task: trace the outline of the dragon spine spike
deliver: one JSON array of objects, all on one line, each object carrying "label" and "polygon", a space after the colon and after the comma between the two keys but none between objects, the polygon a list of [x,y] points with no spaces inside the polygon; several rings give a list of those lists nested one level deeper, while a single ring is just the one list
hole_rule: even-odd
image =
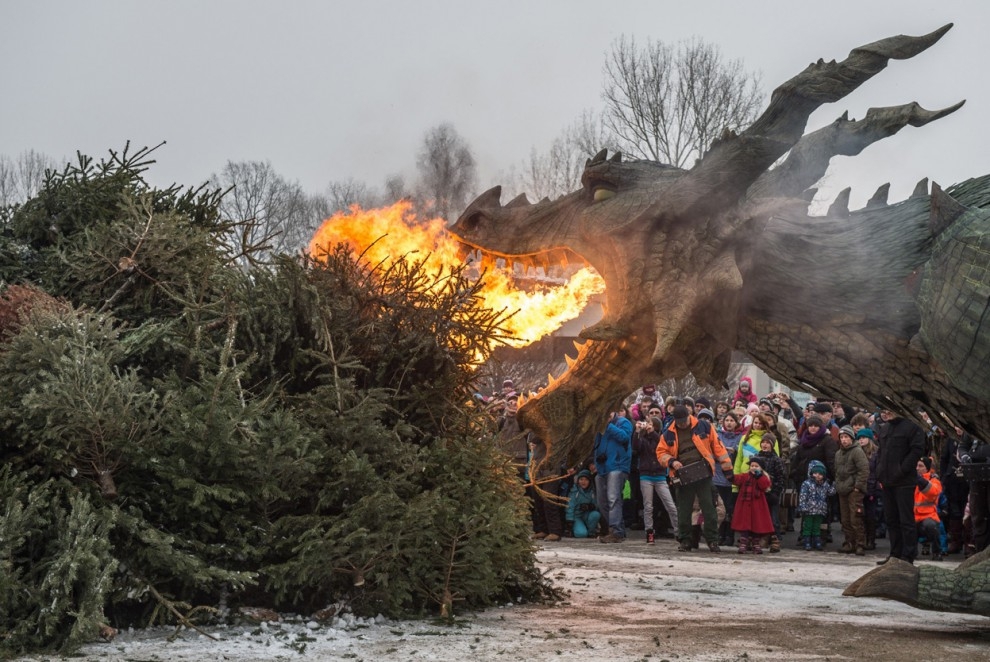
[{"label": "dragon spine spike", "polygon": [[469,215],[483,209],[488,209],[493,207],[500,208],[501,185],[496,185],[482,194],[471,203],[462,215]]},{"label": "dragon spine spike", "polygon": [[568,368],[570,368],[576,363],[576,359],[567,354],[564,355],[565,359],[565,362]]},{"label": "dragon spine spike", "polygon": [[610,158],[607,160],[611,163],[621,163],[622,161],[622,156],[621,152],[615,152],[615,154]]},{"label": "dragon spine spike", "polygon": [[527,206],[531,205],[525,193],[521,193],[510,201],[504,208],[507,209],[518,207]]},{"label": "dragon spine spike", "polygon": [[924,197],[928,195],[928,179],[929,178],[925,177],[917,183],[910,197],[912,198],[919,197]]},{"label": "dragon spine spike", "polygon": [[817,188],[810,188],[801,193],[800,198],[806,202],[811,203],[814,199],[815,195],[817,194],[818,190]]},{"label": "dragon spine spike", "polygon": [[603,162],[605,161],[607,154],[607,149],[603,149],[595,155],[588,163],[592,165]]},{"label": "dragon spine spike", "polygon": [[551,373],[547,373],[547,386],[549,387],[553,385],[556,381],[556,380]]},{"label": "dragon spine spike", "polygon": [[929,230],[932,236],[937,236],[954,221],[966,212],[966,208],[948,194],[936,183],[932,181],[931,194],[931,208],[928,225]]},{"label": "dragon spine spike", "polygon": [[890,184],[886,183],[881,185],[867,203],[865,209],[872,209],[887,206]]},{"label": "dragon spine spike", "polygon": [[580,353],[584,347],[585,343],[579,342],[576,339],[573,343],[573,344],[576,350]]},{"label": "dragon spine spike", "polygon": [[848,218],[849,214],[849,202],[851,191],[851,187],[847,187],[840,192],[830,206],[827,212],[827,216],[839,218]]},{"label": "dragon spine spike", "polygon": [[836,121],[836,123],[848,122],[849,120],[849,114],[847,109]]}]

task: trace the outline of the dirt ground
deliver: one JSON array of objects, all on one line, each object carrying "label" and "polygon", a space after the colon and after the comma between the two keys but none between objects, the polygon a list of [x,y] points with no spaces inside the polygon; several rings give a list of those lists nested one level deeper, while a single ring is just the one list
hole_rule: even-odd
[{"label": "dirt ground", "polygon": [[[506,605],[477,614],[461,614],[454,626],[432,621],[354,621],[341,619],[327,626],[292,618],[276,623],[213,629],[218,642],[189,631],[169,643],[170,629],[122,633],[113,643],[89,645],[77,659],[119,662],[233,660],[243,662],[267,660],[434,660],[441,661],[486,660],[698,660],[702,661],[771,660],[861,660],[906,661],[990,660],[990,617],[923,611],[899,603],[877,599],[841,597],[842,590],[885,555],[883,548],[860,558],[829,552],[807,552],[794,548],[794,533],[787,535],[782,553],[758,556],[700,551],[679,554],[672,538],[647,546],[642,532],[631,532],[626,543],[602,544],[593,540],[569,540],[541,545],[538,559],[559,586],[569,591],[569,600],[557,606]],[[962,558],[957,555],[943,565],[953,568]],[[29,660],[51,659],[40,655]]]}]

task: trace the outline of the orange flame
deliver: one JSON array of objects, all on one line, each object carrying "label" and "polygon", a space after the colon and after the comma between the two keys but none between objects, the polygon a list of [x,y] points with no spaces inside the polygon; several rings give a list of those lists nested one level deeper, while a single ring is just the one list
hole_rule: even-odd
[{"label": "orange flame", "polygon": [[[339,243],[348,244],[355,255],[362,253],[370,263],[375,264],[401,259],[416,261],[426,260],[427,268],[437,270],[462,264],[456,240],[446,232],[444,220],[438,218],[422,223],[418,222],[408,201],[400,201],[387,208],[366,210],[354,205],[349,212],[339,212],[324,221],[311,240],[308,249],[309,254],[315,258]],[[584,267],[562,284],[543,284],[530,291],[521,290],[509,270],[489,269],[486,273],[479,293],[488,308],[514,313],[504,326],[512,337],[507,344],[518,347],[530,344],[551,333],[581,313],[592,296],[605,291],[604,281],[593,269]]]}]

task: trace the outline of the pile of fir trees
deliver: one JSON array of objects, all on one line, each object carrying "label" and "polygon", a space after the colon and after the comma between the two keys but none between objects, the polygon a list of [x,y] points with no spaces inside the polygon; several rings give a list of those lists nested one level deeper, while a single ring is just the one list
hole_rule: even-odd
[{"label": "pile of fir trees", "polygon": [[124,151],[100,162],[87,158],[49,175],[40,194],[0,218],[0,656],[40,650],[70,651],[110,627],[169,622],[190,625],[248,604],[308,614],[337,601],[359,613],[409,616],[551,597],[554,591],[537,568],[528,536],[527,509],[515,470],[496,449],[486,419],[470,407],[472,366],[500,333],[500,315],[479,306],[475,288],[461,273],[429,273],[421,265],[400,263],[387,267],[362,264],[340,246],[318,263],[299,256],[279,256],[258,265],[259,246],[244,245],[244,222],[219,217],[220,191],[153,187],[144,180],[151,150]]}]

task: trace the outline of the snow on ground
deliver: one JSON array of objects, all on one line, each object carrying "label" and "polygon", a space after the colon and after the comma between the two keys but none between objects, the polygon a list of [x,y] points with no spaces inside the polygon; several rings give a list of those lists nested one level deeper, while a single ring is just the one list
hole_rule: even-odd
[{"label": "snow on ground", "polygon": [[[114,642],[88,645],[76,659],[108,662],[289,660],[303,662],[330,660],[583,660],[853,660],[877,658],[887,660],[990,660],[990,619],[980,616],[924,611],[886,600],[842,597],[840,592],[852,581],[871,569],[884,554],[882,549],[863,558],[834,553],[795,550],[791,533],[781,554],[739,555],[733,549],[717,555],[706,551],[676,553],[674,540],[660,539],[655,546],[646,545],[641,532],[633,532],[625,543],[604,545],[592,540],[566,540],[542,545],[538,560],[558,585],[570,591],[569,599],[561,605],[505,605],[475,614],[459,614],[455,622],[367,620],[347,615],[325,625],[302,618],[284,618],[281,622],[210,628],[217,642],[192,631],[184,631],[172,642],[173,627],[123,632]],[[36,661],[55,659],[47,655],[21,659]]]}]

